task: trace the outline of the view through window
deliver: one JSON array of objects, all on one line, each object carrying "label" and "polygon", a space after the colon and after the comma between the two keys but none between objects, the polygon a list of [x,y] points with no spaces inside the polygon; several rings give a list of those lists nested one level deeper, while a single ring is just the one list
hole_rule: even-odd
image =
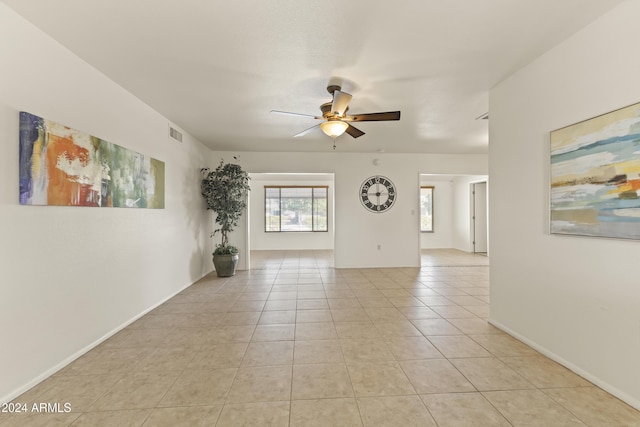
[{"label": "view through window", "polygon": [[421,214],[420,218],[421,228],[421,232],[434,232],[433,213],[433,202],[434,186],[421,186],[420,191],[420,202]]},{"label": "view through window", "polygon": [[328,186],[265,186],[265,232],[297,232],[301,231],[312,232],[328,232]]}]

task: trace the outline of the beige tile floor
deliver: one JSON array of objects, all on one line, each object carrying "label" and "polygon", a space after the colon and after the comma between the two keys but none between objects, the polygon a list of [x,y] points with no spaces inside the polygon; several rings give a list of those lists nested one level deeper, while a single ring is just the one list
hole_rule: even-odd
[{"label": "beige tile floor", "polygon": [[481,254],[469,253],[454,249],[423,249],[421,255],[421,266],[489,266],[489,257],[485,254]]},{"label": "beige tile floor", "polygon": [[16,415],[0,414],[0,426],[438,426],[640,426],[640,413],[586,381],[488,324],[489,280],[485,256],[479,264],[466,253],[457,258],[450,252],[428,251],[428,265],[421,268],[369,269],[334,269],[331,252],[257,252],[252,254],[253,269],[230,278],[206,277],[20,397],[15,401],[71,403],[71,413]]}]

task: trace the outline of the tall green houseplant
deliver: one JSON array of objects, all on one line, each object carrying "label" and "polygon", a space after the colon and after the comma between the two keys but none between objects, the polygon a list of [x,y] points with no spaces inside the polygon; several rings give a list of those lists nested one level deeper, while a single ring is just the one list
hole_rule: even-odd
[{"label": "tall green houseplant", "polygon": [[[221,160],[220,164],[213,170],[206,168],[202,169],[203,178],[201,182],[201,194],[205,200],[207,209],[214,211],[217,215],[215,220],[219,227],[213,231],[212,236],[221,233],[221,243],[217,244],[213,256],[213,260],[218,276],[231,276],[235,274],[235,268],[238,258],[238,249],[234,246],[229,244],[229,234],[238,224],[238,220],[247,206],[246,200],[248,191],[250,190],[248,173],[242,169],[240,165],[225,162]],[[232,266],[227,265],[230,262]]]}]

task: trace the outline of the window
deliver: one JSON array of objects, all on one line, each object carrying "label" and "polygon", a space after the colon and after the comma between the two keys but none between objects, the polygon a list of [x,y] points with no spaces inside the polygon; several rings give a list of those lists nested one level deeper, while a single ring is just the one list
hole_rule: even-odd
[{"label": "window", "polygon": [[328,186],[265,186],[265,232],[295,232],[299,231],[316,232],[328,232]]},{"label": "window", "polygon": [[421,186],[420,191],[420,207],[421,211],[420,216],[421,228],[421,232],[434,232],[433,221],[433,202],[434,186]]}]

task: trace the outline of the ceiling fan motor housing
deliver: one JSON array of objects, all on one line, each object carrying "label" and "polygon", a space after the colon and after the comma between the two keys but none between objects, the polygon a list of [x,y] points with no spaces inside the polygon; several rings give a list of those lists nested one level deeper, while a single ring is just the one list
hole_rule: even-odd
[{"label": "ceiling fan motor housing", "polygon": [[[328,102],[321,105],[320,108],[322,115],[325,119],[335,118],[338,119],[342,117],[338,116],[337,116],[333,113],[332,108],[332,102]],[[347,107],[345,110],[345,115],[349,108]]]},{"label": "ceiling fan motor housing", "polygon": [[327,87],[327,91],[331,94],[333,95],[333,94],[336,90],[340,91],[341,90],[341,86],[335,85],[330,85]]}]

